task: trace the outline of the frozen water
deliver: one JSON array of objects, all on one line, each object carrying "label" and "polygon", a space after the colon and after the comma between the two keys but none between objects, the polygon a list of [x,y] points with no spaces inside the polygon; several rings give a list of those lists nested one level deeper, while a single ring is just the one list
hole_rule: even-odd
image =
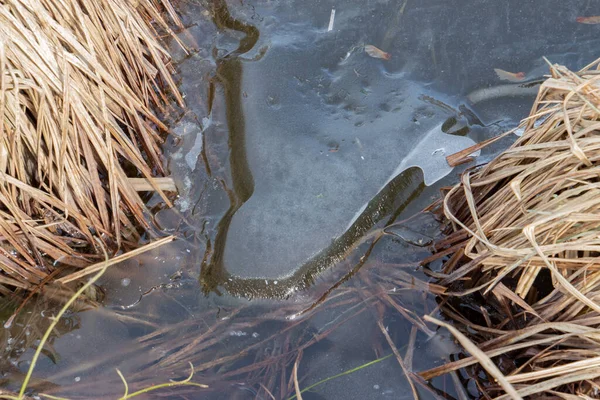
[{"label": "frozen water", "polygon": [[[445,156],[474,144],[471,139],[442,133],[440,124],[450,116],[447,110],[426,100],[441,96],[411,81],[402,73],[386,73],[386,61],[371,58],[361,50],[341,64],[338,58],[356,46],[353,41],[344,41],[330,35],[324,35],[307,25],[282,26],[281,31],[271,33],[273,38],[289,36],[298,37],[294,45],[272,43],[261,61],[244,61],[239,83],[239,91],[245,94],[241,100],[241,113],[231,126],[241,126],[243,117],[245,156],[251,178],[251,194],[234,213],[223,237],[223,261],[222,268],[235,277],[277,279],[289,277],[334,245],[342,251],[350,245],[339,241],[363,213],[372,199],[402,172],[415,165],[421,169],[425,184],[432,184],[450,172]],[[341,51],[332,53],[332,46],[336,40]],[[377,218],[367,218],[367,224],[375,224]],[[446,153],[434,151],[443,147]]]},{"label": "frozen water", "polygon": [[[202,47],[200,53],[181,64],[185,96],[201,123],[184,130],[184,163],[172,158],[181,182],[191,179],[191,186],[183,184],[179,205],[183,211],[203,210],[211,246],[203,271],[230,289],[235,284],[237,294],[245,294],[246,281],[285,291],[299,285],[285,278],[301,277],[310,267],[322,271],[340,260],[348,248],[387,214],[390,199],[408,198],[451,172],[445,157],[491,135],[504,120],[514,124],[528,112],[537,85],[529,85],[548,71],[543,57],[575,69],[593,60],[594,27],[576,25],[575,17],[592,11],[553,0],[552,16],[541,17],[541,10],[512,2],[471,2],[465,7],[434,0],[425,2],[383,1],[337,4],[333,1],[301,2],[260,2],[231,7],[232,17],[244,22],[229,30],[223,17],[219,32],[202,32],[197,39],[214,38],[212,51]],[[494,126],[494,130],[478,127],[467,136],[444,134],[444,122],[463,113],[466,107],[473,111],[468,122]],[[493,68],[525,73],[525,85],[499,81]],[[368,43],[392,54],[389,61],[369,57],[363,50]],[[202,158],[209,178],[194,174]],[[212,89],[198,90],[210,74]],[[202,93],[212,93],[208,103],[203,102]],[[329,30],[334,7],[333,29]]]}]

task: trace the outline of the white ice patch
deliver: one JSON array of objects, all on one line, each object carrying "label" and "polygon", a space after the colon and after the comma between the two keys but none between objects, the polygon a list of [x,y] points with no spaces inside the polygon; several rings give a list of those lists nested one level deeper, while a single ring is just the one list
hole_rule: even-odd
[{"label": "white ice patch", "polygon": [[177,130],[182,132],[175,132],[185,137],[190,137],[195,134],[194,143],[189,151],[186,153],[184,158],[188,167],[193,171],[196,166],[197,160],[203,148],[203,132],[210,126],[212,121],[211,118],[204,117],[202,120],[202,125],[200,128],[198,125],[191,122],[186,122],[177,128]]},{"label": "white ice patch", "polygon": [[[384,187],[399,174],[410,167],[419,167],[423,171],[425,184],[429,186],[440,180],[451,172],[453,168],[447,163],[446,154],[453,154],[462,150],[475,144],[475,142],[469,138],[447,134],[441,130],[442,124],[439,124],[424,135],[420,140],[407,155],[389,178],[382,188]],[[473,156],[478,156],[481,152],[472,153]],[[445,151],[435,151],[442,148]]]},{"label": "white ice patch", "polygon": [[524,133],[525,129],[522,125],[521,127],[519,127],[513,132],[516,136],[521,137]]},{"label": "white ice patch", "polygon": [[[448,175],[454,169],[447,163],[446,156],[460,151],[475,144],[471,138],[452,135],[445,133],[441,130],[442,124],[439,124],[424,135],[420,140],[406,156],[381,188],[379,192],[393,180],[397,176],[404,171],[412,167],[419,167],[423,172],[425,185],[429,186]],[[369,203],[367,201],[353,217],[346,230],[350,228],[356,220],[364,211]],[[478,156],[481,151],[477,151],[471,156]]]},{"label": "white ice patch", "polygon": [[334,7],[331,11],[329,23],[328,28],[328,32],[333,30],[335,15],[335,9]]},{"label": "white ice patch", "polygon": [[[537,128],[543,124],[547,119],[549,115],[545,115],[538,118],[534,123],[533,128]],[[525,127],[526,126],[522,125],[515,129],[514,134],[519,137],[521,137],[525,132]]]}]

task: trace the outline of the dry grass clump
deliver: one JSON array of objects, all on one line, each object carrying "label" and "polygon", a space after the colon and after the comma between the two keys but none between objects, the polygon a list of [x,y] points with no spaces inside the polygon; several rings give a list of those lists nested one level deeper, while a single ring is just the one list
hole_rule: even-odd
[{"label": "dry grass clump", "polygon": [[542,398],[598,398],[600,390],[600,59],[577,74],[557,65],[551,66],[551,76],[541,87],[529,118],[522,123],[526,131],[518,141],[486,166],[466,171],[459,183],[448,192],[443,202],[443,211],[453,232],[437,246],[439,256],[448,256],[440,272],[432,272],[446,288],[442,309],[482,352],[421,374],[426,379],[479,363],[487,370],[487,383],[476,376],[481,368],[466,368],[485,396],[496,398],[514,398],[483,363],[490,358],[521,397]]},{"label": "dry grass clump", "polygon": [[168,26],[161,16],[159,4],[176,18],[168,1],[140,0],[0,0],[0,269],[0,293],[5,294],[14,288],[28,289],[40,283],[52,273],[54,264],[82,267],[103,257],[95,238],[112,251],[133,249],[138,243],[140,230],[148,227],[145,205],[135,189],[156,190],[169,205],[168,199],[153,178],[164,174],[160,150],[161,136],[167,129],[154,112],[167,113],[171,101],[164,88],[182,105],[183,101],[172,79],[168,55],[161,45],[157,29],[168,32]]}]

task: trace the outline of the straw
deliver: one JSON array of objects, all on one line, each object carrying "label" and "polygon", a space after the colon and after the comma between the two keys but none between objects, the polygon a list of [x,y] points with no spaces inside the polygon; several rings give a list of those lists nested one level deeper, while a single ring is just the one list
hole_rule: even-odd
[{"label": "straw", "polygon": [[174,189],[170,178],[154,179],[165,174],[160,146],[168,129],[158,116],[172,112],[171,98],[181,106],[183,100],[171,76],[172,70],[169,57],[158,38],[158,33],[169,29],[161,14],[163,9],[180,25],[169,1],[64,0],[14,0],[0,5],[0,252],[1,285],[7,288],[34,288],[59,265],[78,267],[103,260],[100,249],[93,241],[94,235],[102,238],[103,245],[113,252],[131,250],[137,247],[141,233],[150,228],[147,210],[137,190],[156,191],[167,205],[171,204],[165,193]]},{"label": "straw", "polygon": [[[438,210],[446,218],[448,236],[436,245],[437,255],[429,258],[428,262],[440,257],[448,257],[436,277],[445,290],[439,295],[445,299],[441,310],[454,321],[459,333],[476,346],[469,349],[473,356],[421,373],[422,378],[429,379],[478,363],[488,374],[480,369],[468,369],[486,397],[511,398],[518,396],[583,396],[596,397],[600,378],[600,257],[600,81],[599,60],[576,73],[558,65],[550,65],[551,76],[542,84],[529,117],[522,122],[523,136],[487,165],[465,171],[459,184],[449,190]],[[482,360],[492,360],[495,366],[493,370]],[[470,149],[454,158],[459,158],[469,153]],[[481,350],[478,356],[470,350]]]}]

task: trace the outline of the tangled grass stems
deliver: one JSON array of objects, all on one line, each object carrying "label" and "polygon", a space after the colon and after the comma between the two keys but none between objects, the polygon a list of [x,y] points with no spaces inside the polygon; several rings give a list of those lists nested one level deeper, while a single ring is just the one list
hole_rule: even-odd
[{"label": "tangled grass stems", "polygon": [[172,182],[165,175],[160,147],[168,128],[161,120],[171,112],[173,103],[183,104],[183,100],[171,76],[170,58],[160,41],[160,31],[171,32],[160,11],[165,9],[177,26],[178,20],[168,0],[119,1],[115,0],[16,0],[0,4],[0,175],[0,295],[8,295],[15,289],[33,290],[59,266],[81,268],[103,259],[102,252],[94,238],[99,238],[110,254],[139,247],[140,231],[151,233],[147,210],[137,190],[154,191],[170,206],[170,201],[164,190],[173,190]]},{"label": "tangled grass stems", "polygon": [[78,298],[104,274],[108,267],[108,255],[105,251],[106,262],[105,260],[106,265],[95,275],[78,290],[71,297],[65,304],[54,318],[52,322],[41,339],[40,340],[30,364],[29,368],[23,381],[18,396],[0,395],[1,398],[22,400],[24,396],[38,359],[49,337],[64,314]]},{"label": "tangled grass stems", "polygon": [[[46,343],[62,317],[66,312],[82,294],[92,286],[107,270],[113,264],[109,258],[108,253],[104,250],[105,260],[102,266],[93,277],[92,277],[78,290],[72,295],[56,315],[40,340],[30,364],[29,368],[23,381],[18,396],[4,395],[0,395],[0,398],[15,400],[23,400],[28,386],[40,355],[42,352]],[[209,386],[191,381],[194,375],[194,367],[190,361],[190,375],[185,379],[181,381],[173,381],[166,383],[154,385],[139,390],[133,393],[129,393],[129,387],[125,378],[119,369],[116,370],[124,385],[125,389],[125,394],[118,400],[124,400],[136,397],[146,393],[164,388],[179,386],[190,386],[205,389]],[[141,248],[136,253],[130,252],[127,258],[131,258],[141,251],[149,250],[156,247],[153,242],[151,244]],[[50,395],[42,394],[45,398],[67,400],[64,398]],[[101,249],[103,244],[98,240]],[[164,244],[169,241],[163,241]]]},{"label": "tangled grass stems", "polygon": [[49,337],[64,314],[79,297],[90,287],[105,273],[109,266],[108,263],[108,254],[105,250],[105,263],[104,267],[78,290],[73,295],[65,304],[54,318],[52,322],[41,339],[37,347],[24,380],[23,381],[19,394],[18,399],[22,399],[26,390],[40,355]]},{"label": "tangled grass stems", "polygon": [[[135,341],[122,352],[105,354],[81,367],[77,366],[47,378],[52,382],[63,381],[75,374],[79,375],[98,370],[109,371],[124,359],[140,368],[127,377],[129,382],[135,382],[137,387],[151,386],[152,378],[148,373],[159,367],[163,374],[179,374],[182,367],[192,363],[196,372],[203,372],[203,379],[214,391],[231,390],[231,382],[245,382],[244,387],[257,391],[260,396],[286,399],[293,395],[295,390],[294,379],[290,374],[298,353],[317,348],[321,343],[360,316],[364,317],[369,311],[386,310],[384,318],[397,314],[402,302],[401,291],[393,291],[393,297],[384,300],[381,296],[381,273],[391,264],[381,264],[379,273],[371,275],[377,281],[369,283],[359,280],[354,283],[359,287],[342,287],[315,311],[327,315],[338,311],[339,317],[322,326],[316,331],[311,328],[311,318],[282,322],[284,316],[289,315],[304,307],[306,303],[281,305],[264,313],[260,319],[256,319],[256,311],[247,305],[231,310],[224,316],[217,317],[217,310],[208,310],[190,319],[160,327]],[[395,356],[391,353],[332,377],[315,377],[301,370],[297,370],[300,390],[305,393],[340,377],[355,373]],[[95,393],[108,385],[114,387],[118,384],[116,377],[107,372],[95,380],[86,380],[69,387],[58,388],[51,394],[70,393]],[[222,347],[222,338],[230,337],[231,331],[258,332],[257,337],[248,335],[240,338],[239,347]],[[415,345],[412,339],[407,350],[405,345],[397,347],[409,367],[411,347]],[[383,353],[386,341],[382,339],[381,343],[373,343],[373,352],[378,355]],[[274,332],[272,326],[267,328],[264,321],[277,321],[283,325]],[[404,273],[388,277],[391,283],[398,279],[405,279]],[[305,389],[302,384],[306,378],[311,380]],[[203,323],[199,326],[198,321],[214,321],[207,325]],[[188,389],[182,388],[177,393],[181,395]],[[374,330],[380,336],[380,330],[375,325]],[[400,372],[397,379],[405,379]],[[330,282],[324,282],[323,287],[328,287]],[[313,384],[314,377],[321,381]],[[264,329],[270,332],[264,336]]]},{"label": "tangled grass stems", "polygon": [[476,364],[488,371],[487,381],[476,374],[483,372],[480,368],[467,368],[484,396],[501,399],[521,397],[542,398],[546,396],[568,398],[574,396],[597,397],[600,384],[600,306],[600,178],[600,59],[575,73],[560,65],[550,65],[551,75],[541,86],[529,117],[521,123],[525,133],[513,145],[485,166],[469,169],[461,176],[461,182],[449,190],[438,208],[448,223],[448,236],[436,245],[437,254],[424,263],[446,256],[440,271],[432,272],[443,288],[441,310],[456,323],[457,333],[481,351],[477,354],[467,349],[473,356],[419,373],[426,380]]}]

